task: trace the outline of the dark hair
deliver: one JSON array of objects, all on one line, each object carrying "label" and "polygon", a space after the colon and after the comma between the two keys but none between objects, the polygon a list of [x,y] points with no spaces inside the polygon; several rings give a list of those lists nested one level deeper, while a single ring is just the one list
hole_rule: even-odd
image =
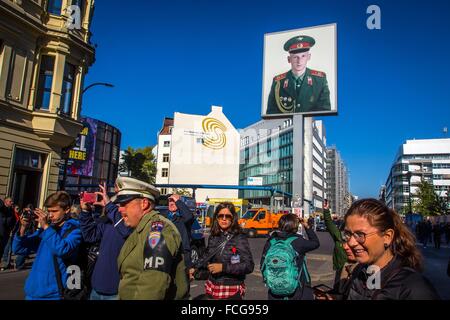
[{"label": "dark hair", "polygon": [[44,206],[47,207],[59,206],[63,209],[66,210],[70,208],[71,206],[71,200],[70,196],[67,192],[63,191],[58,191],[48,196],[44,203]]},{"label": "dark hair", "polygon": [[224,202],[219,204],[216,208],[213,216],[213,220],[211,230],[211,232],[210,232],[212,236],[216,236],[220,235],[221,231],[220,225],[219,225],[218,221],[217,216],[222,209],[226,208],[232,213],[233,217],[232,223],[229,230],[232,233],[239,233],[241,232],[241,228],[238,222],[238,216],[234,205],[230,202]]},{"label": "dark hair", "polygon": [[362,199],[353,203],[347,212],[344,219],[346,221],[349,216],[356,215],[366,218],[370,225],[383,232],[389,229],[394,230],[394,237],[390,247],[393,254],[401,257],[407,266],[416,270],[421,271],[422,269],[422,255],[416,247],[416,239],[412,233],[402,221],[400,216],[392,209],[388,207],[381,201],[374,199]]},{"label": "dark hair", "polygon": [[299,223],[300,221],[297,215],[293,214],[284,214],[279,220],[278,225],[278,229],[281,231],[289,233],[297,233],[299,227]]}]

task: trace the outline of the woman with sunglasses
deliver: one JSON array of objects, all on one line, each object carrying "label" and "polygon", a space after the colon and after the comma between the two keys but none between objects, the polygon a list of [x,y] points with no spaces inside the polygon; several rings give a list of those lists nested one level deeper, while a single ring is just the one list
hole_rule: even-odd
[{"label": "woman with sunglasses", "polygon": [[343,233],[343,238],[347,243],[359,264],[353,274],[348,300],[410,300],[439,299],[438,295],[428,280],[421,275],[422,263],[422,257],[415,244],[415,238],[395,211],[387,207],[383,202],[373,199],[362,199],[352,204],[345,216],[345,227]]},{"label": "woman with sunglasses", "polygon": [[247,274],[253,273],[254,264],[248,241],[246,235],[242,231],[238,223],[238,217],[234,205],[228,202],[224,202],[217,206],[213,216],[213,221],[206,251],[204,258],[199,261],[196,266],[197,269],[207,267],[208,278],[205,284],[205,299],[221,299],[238,300],[242,299],[245,293],[245,286],[244,282]]}]

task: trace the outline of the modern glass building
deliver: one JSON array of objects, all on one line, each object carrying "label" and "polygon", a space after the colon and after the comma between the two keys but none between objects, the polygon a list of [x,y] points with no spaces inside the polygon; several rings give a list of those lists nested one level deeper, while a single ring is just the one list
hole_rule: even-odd
[{"label": "modern glass building", "polygon": [[406,143],[401,145],[393,163],[386,182],[386,204],[398,212],[405,213],[410,211],[410,206],[416,200],[415,194],[421,181],[426,181],[432,184],[437,195],[448,200],[450,189],[450,139],[428,139],[424,140],[407,140]]},{"label": "modern glass building", "polygon": [[327,174],[328,180],[327,187],[327,193],[330,206],[331,212],[340,216],[344,215],[351,203],[351,196],[349,193],[347,169],[338,150],[334,146],[327,149]]},{"label": "modern glass building", "polygon": [[[292,197],[280,195],[276,197],[279,205],[284,204],[289,207],[296,204],[300,207],[302,200],[310,204],[313,211],[322,208],[322,201],[325,196],[324,192],[326,185],[326,147],[325,131],[321,121],[315,121],[311,118],[305,118],[303,131],[301,124],[297,124],[291,119],[278,119],[262,120],[246,128],[241,131],[240,162],[239,185],[255,185],[255,181],[260,185],[273,187],[283,192],[290,193]],[[270,205],[270,191],[244,190],[239,192],[239,197],[249,199],[253,204]],[[304,140],[304,150],[300,150],[301,141],[294,138],[296,136]],[[304,169],[303,176],[301,173],[301,159],[303,163]],[[299,199],[302,193],[303,199]]]},{"label": "modern glass building", "polygon": [[[65,179],[65,185],[79,185],[92,184],[97,185],[104,182],[108,184],[113,184],[118,174],[119,159],[120,155],[121,133],[118,129],[111,125],[102,121],[87,117],[83,117],[81,120],[84,126],[77,139],[75,147],[70,150],[68,154],[68,158],[67,171]],[[69,187],[65,190],[74,194],[83,190],[79,188]],[[61,167],[59,178],[64,179],[63,165]]]}]

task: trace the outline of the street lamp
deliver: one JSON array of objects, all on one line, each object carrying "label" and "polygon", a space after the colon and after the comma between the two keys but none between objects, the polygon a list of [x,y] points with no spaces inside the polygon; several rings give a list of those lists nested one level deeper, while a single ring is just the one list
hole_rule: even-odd
[{"label": "street lamp", "polygon": [[283,174],[281,174],[282,184],[282,196],[283,198],[282,203],[283,203],[282,208],[283,212],[284,212],[285,206],[285,194],[286,190],[285,189],[285,182],[287,177]]},{"label": "street lamp", "polygon": [[114,85],[109,83],[97,82],[95,83],[94,83],[90,85],[83,89],[85,90],[82,91],[82,95],[83,94],[89,89],[95,86],[99,86],[114,87]]},{"label": "street lamp", "polygon": [[[62,149],[61,151],[64,163],[63,168],[63,177],[60,184],[60,190],[65,190],[65,185],[67,174],[67,165],[69,152],[72,147],[73,149],[73,142],[72,144]],[[82,97],[84,93],[91,88],[95,86],[104,86],[112,88],[114,85],[109,83],[97,82],[88,86],[82,91],[81,95]]]}]

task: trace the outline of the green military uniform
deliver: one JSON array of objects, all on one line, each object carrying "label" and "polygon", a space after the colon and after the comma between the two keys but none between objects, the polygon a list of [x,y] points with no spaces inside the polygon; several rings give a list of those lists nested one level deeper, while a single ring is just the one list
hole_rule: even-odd
[{"label": "green military uniform", "polygon": [[[324,72],[313,70],[306,68],[304,74],[297,77],[293,74],[292,70],[274,77],[269,95],[266,114],[276,114],[305,112],[324,111],[331,110],[330,97],[330,93],[326,76]],[[304,35],[291,38],[284,44],[284,50],[289,52],[291,56],[308,51],[314,46],[315,40],[311,37]]]},{"label": "green military uniform", "polygon": [[180,299],[187,298],[189,285],[185,264],[182,257],[181,242],[181,237],[178,231],[172,222],[162,216],[157,211],[153,211],[144,215],[138,226],[128,238],[121,250],[118,261],[120,275],[119,294],[119,299],[130,300],[138,299],[145,300]]},{"label": "green military uniform", "polygon": [[317,111],[331,110],[330,99],[330,94],[325,73],[307,68],[302,79],[296,79],[291,71],[274,77],[268,101],[267,114],[291,113]]}]

